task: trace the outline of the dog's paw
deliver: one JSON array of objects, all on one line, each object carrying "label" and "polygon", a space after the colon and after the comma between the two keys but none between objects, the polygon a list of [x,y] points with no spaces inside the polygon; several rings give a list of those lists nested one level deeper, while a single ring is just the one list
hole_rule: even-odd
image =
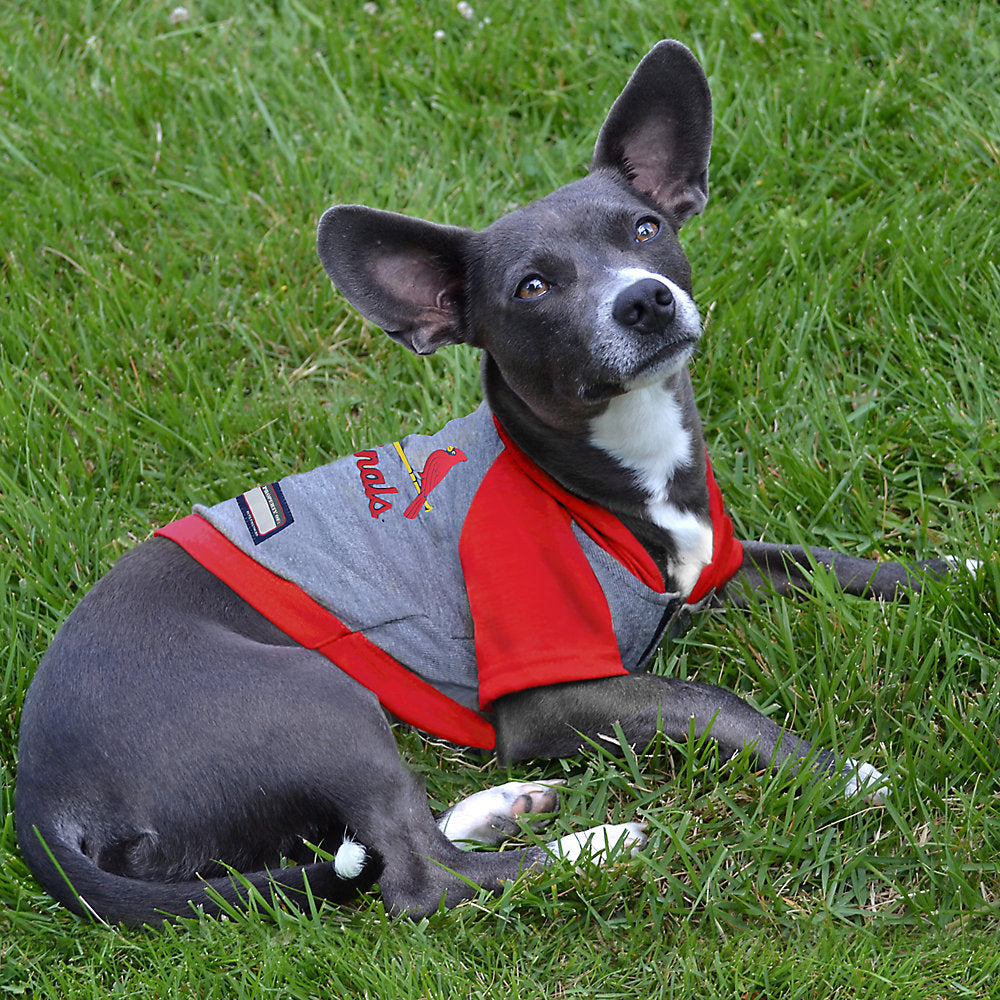
[{"label": "dog's paw", "polygon": [[[514,781],[478,792],[461,801],[437,818],[438,827],[451,841],[461,847],[476,844],[495,846],[516,835],[519,830],[518,818],[535,814],[553,814],[558,811],[559,803],[556,787],[565,783],[559,779],[548,782],[526,782]],[[535,825],[541,825],[548,820],[541,819]]]},{"label": "dog's paw", "polygon": [[984,564],[981,560],[973,558],[964,558],[953,556],[945,556],[944,559],[954,569],[959,570],[964,569],[975,577]]},{"label": "dog's paw", "polygon": [[884,805],[892,790],[887,781],[879,770],[867,763],[846,759],[841,774],[847,779],[844,788],[845,794],[849,796],[861,795],[868,802],[874,805]]},{"label": "dog's paw", "polygon": [[606,824],[577,833],[564,836],[546,845],[546,849],[555,857],[575,862],[583,857],[597,864],[603,864],[618,858],[635,857],[648,841],[645,823],[628,822],[620,824]]},{"label": "dog's paw", "polygon": [[363,845],[350,839],[345,839],[335,853],[333,861],[334,871],[339,878],[346,880],[357,878],[363,871],[367,858],[367,852]]}]

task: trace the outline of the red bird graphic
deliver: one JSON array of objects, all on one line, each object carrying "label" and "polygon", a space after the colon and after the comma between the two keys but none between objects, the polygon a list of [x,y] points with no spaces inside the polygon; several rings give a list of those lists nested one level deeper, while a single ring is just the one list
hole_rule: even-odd
[{"label": "red bird graphic", "polygon": [[445,450],[436,450],[428,456],[423,470],[420,474],[420,492],[404,511],[404,518],[415,519],[432,491],[445,477],[454,465],[467,460],[466,456],[460,449],[452,447]]}]

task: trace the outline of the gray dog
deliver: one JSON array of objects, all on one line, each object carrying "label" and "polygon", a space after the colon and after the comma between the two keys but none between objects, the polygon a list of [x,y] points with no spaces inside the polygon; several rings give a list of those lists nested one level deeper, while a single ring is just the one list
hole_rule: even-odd
[{"label": "gray dog", "polygon": [[[705,204],[712,121],[706,75],[686,47],[667,40],[644,57],[600,130],[590,174],[476,232],[355,206],[332,207],[319,222],[318,251],[329,276],[362,314],[419,355],[456,342],[481,348],[485,404],[431,436],[412,435],[302,475],[266,484],[168,526],[120,560],[69,616],[38,669],[22,712],[16,814],[21,849],[42,886],[75,911],[136,925],[244,899],[247,887],[340,900],[377,881],[389,910],[416,916],[460,901],[559,857],[636,851],[646,839],[639,825],[604,826],[542,846],[499,852],[466,852],[455,841],[497,843],[516,829],[518,816],[556,809],[552,786],[517,782],[478,793],[435,820],[420,784],[400,762],[386,713],[458,744],[495,750],[500,761],[566,756],[619,725],[627,741],[643,746],[660,730],[676,740],[708,733],[725,757],[749,746],[760,768],[801,765],[875,799],[886,791],[878,771],[812,748],[724,689],[643,672],[662,637],[694,609],[746,584],[785,590],[806,585],[810,565],[825,565],[848,593],[890,598],[949,565],[924,563],[917,571],[799,548],[736,541],[708,460],[687,366],[702,334],[687,262],[676,233]],[[308,844],[323,845],[333,860],[319,860]]]}]

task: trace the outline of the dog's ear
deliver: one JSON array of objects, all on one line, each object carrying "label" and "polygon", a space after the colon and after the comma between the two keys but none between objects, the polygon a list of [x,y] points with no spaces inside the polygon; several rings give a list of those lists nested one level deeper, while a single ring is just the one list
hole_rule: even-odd
[{"label": "dog's ear", "polygon": [[704,208],[708,194],[708,166],[712,134],[711,97],[705,73],[691,52],[678,41],[661,41],[644,57],[610,111],[597,140],[592,169],[611,168],[625,174],[634,188],[653,200],[672,218],[676,227]]},{"label": "dog's ear", "polygon": [[318,224],[317,243],[320,260],[331,279],[355,308],[397,341],[418,354],[430,354],[440,347],[465,341],[462,305],[466,247],[471,231],[443,226],[406,216],[355,205],[341,205],[326,211]]}]

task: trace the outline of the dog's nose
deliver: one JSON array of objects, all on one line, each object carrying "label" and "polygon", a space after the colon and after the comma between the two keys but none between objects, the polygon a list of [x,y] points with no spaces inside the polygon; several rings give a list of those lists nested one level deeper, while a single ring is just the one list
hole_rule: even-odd
[{"label": "dog's nose", "polygon": [[619,293],[614,302],[612,309],[613,318],[623,325],[641,333],[662,333],[675,317],[675,300],[668,286],[662,282],[653,278],[644,278],[637,281]]}]

